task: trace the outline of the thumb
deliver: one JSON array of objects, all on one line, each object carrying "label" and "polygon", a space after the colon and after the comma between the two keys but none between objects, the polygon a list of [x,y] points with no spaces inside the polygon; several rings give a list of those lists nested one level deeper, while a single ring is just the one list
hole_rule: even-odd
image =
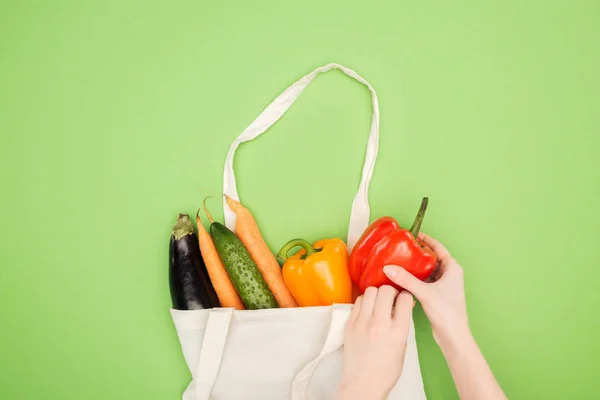
[{"label": "thumb", "polygon": [[389,265],[384,267],[383,271],[390,280],[404,289],[412,293],[421,303],[426,290],[426,284],[408,272],[408,271],[401,267],[393,265]]}]

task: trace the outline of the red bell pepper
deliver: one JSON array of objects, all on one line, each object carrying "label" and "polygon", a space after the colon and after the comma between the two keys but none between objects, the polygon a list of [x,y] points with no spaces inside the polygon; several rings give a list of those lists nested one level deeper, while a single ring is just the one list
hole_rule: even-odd
[{"label": "red bell pepper", "polygon": [[385,285],[399,286],[392,283],[383,272],[383,268],[387,265],[399,265],[419,279],[424,280],[431,275],[437,265],[437,258],[434,252],[417,238],[428,203],[428,198],[423,198],[418,214],[410,230],[401,228],[395,219],[388,217],[382,217],[373,222],[364,232],[352,251],[349,261],[349,271],[351,278],[362,294],[370,286],[378,287]]}]

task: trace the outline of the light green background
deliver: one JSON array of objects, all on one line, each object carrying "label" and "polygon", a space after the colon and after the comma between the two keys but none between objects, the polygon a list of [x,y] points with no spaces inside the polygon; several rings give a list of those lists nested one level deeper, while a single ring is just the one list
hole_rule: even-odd
[{"label": "light green background", "polygon": [[[510,399],[591,399],[600,397],[599,273],[600,183],[600,4],[597,0],[553,1],[216,1],[5,1],[0,1],[0,188],[0,399],[177,399],[189,380],[168,311],[167,242],[177,212],[194,212],[204,196],[220,194],[223,161],[230,142],[289,84],[319,65],[337,61],[357,70],[377,88],[381,105],[381,150],[370,193],[374,217],[390,214],[409,224],[424,194],[432,199],[423,229],[443,241],[464,266],[471,325],[478,342]],[[242,199],[254,212],[273,250],[295,235],[312,239],[345,234],[352,197],[357,186],[370,119],[370,100],[366,89],[336,72],[319,77],[270,133],[240,150],[236,162]],[[421,308],[415,315],[423,378],[429,399],[453,399],[457,396],[442,355],[434,343]]]}]

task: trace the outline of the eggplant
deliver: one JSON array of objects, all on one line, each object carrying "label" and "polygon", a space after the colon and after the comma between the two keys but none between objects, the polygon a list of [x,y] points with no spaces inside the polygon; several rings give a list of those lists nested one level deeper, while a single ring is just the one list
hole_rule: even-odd
[{"label": "eggplant", "polygon": [[173,308],[180,310],[194,310],[211,308],[220,306],[218,298],[210,279],[200,251],[198,239],[188,214],[179,214],[171,235],[169,257],[169,276],[170,290]]}]

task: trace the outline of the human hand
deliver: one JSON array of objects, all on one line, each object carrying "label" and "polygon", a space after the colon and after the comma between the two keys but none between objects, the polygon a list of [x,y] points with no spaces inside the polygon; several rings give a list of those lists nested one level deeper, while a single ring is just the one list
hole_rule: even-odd
[{"label": "human hand", "polygon": [[344,366],[340,389],[338,395],[338,400],[364,399],[373,400],[386,399],[389,393],[398,381],[402,372],[413,307],[415,303],[411,294],[405,291],[400,293],[394,288],[390,286],[383,286],[379,288],[369,287],[362,296],[357,299],[346,326],[344,350]]},{"label": "human hand", "polygon": [[421,281],[399,266],[385,266],[384,271],[391,281],[410,292],[419,300],[431,324],[435,340],[440,345],[440,341],[451,339],[456,335],[469,334],[464,287],[464,280],[462,268],[441,243],[427,235],[420,233],[418,239],[426,244],[436,253],[438,260],[438,267],[431,277],[425,282]]}]

